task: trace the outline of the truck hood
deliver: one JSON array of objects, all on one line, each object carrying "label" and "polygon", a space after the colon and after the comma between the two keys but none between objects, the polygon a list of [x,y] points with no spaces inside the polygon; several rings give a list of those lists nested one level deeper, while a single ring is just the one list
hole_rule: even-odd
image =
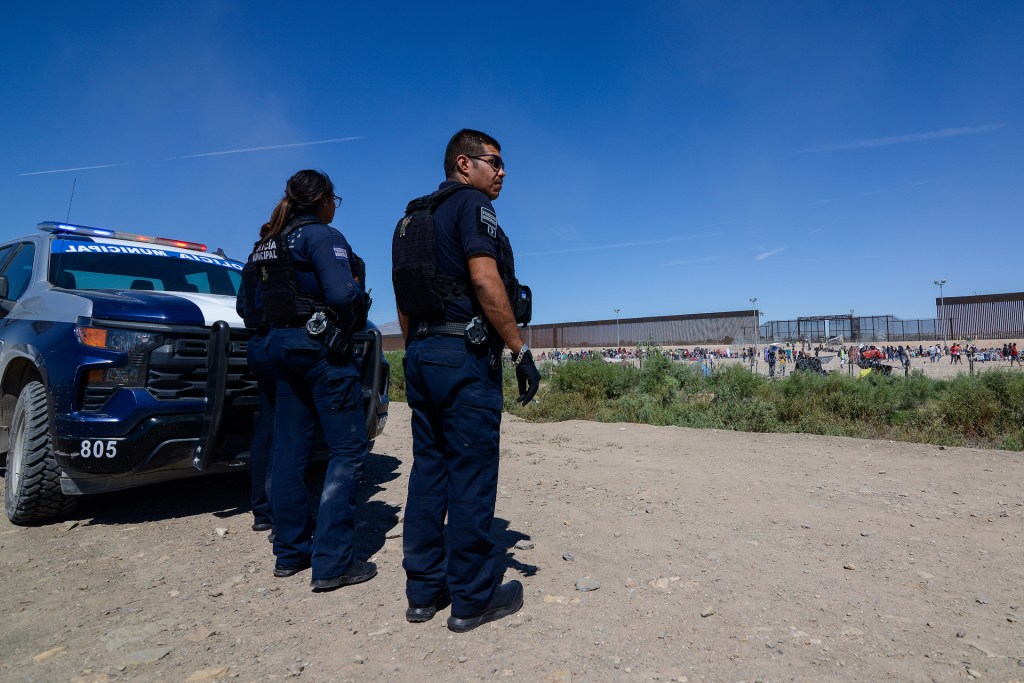
[{"label": "truck hood", "polygon": [[235,309],[236,298],[232,296],[179,292],[167,292],[128,290],[78,290],[73,293],[92,302],[92,318],[179,325],[209,326],[218,320],[223,320],[234,328],[242,328],[243,324]]}]

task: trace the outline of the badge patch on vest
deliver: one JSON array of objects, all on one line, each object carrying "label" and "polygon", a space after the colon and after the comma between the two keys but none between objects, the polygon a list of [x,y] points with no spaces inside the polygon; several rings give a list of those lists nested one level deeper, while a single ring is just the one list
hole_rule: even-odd
[{"label": "badge patch on vest", "polygon": [[335,257],[339,260],[349,260],[348,251],[343,247],[338,246],[334,246],[333,249]]},{"label": "badge patch on vest", "polygon": [[481,233],[485,233],[491,237],[496,239],[498,224],[496,214],[489,208],[481,206],[480,209],[480,229]]},{"label": "badge patch on vest", "polygon": [[251,259],[253,262],[257,262],[277,259],[277,244],[275,240],[268,240],[256,248],[251,255]]}]

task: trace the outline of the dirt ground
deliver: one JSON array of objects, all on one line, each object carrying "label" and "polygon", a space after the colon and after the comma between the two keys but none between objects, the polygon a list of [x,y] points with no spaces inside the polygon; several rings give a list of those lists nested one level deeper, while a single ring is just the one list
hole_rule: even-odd
[{"label": "dirt ground", "polygon": [[518,614],[459,636],[445,629],[446,609],[426,625],[405,623],[401,543],[393,527],[401,515],[411,457],[407,406],[393,403],[390,423],[368,464],[358,515],[358,553],[377,562],[381,572],[371,582],[324,594],[310,593],[308,572],[276,580],[267,536],[249,531],[245,476],[225,476],[159,486],[87,499],[68,521],[24,529],[0,521],[0,681],[479,681],[1007,681],[1024,679],[1024,456],[1014,453],[801,435],[754,434],[587,422],[531,424],[506,415],[495,531],[508,577],[524,582],[527,602]]}]

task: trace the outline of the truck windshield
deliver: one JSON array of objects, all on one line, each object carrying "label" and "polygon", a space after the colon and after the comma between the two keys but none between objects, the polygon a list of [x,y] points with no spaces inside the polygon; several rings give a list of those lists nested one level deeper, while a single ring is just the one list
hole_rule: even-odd
[{"label": "truck windshield", "polygon": [[194,252],[181,252],[155,246],[103,243],[81,240],[54,240],[51,244],[49,282],[55,286],[68,289],[89,290],[100,289],[166,291],[236,296],[240,285],[242,264],[236,261]]}]

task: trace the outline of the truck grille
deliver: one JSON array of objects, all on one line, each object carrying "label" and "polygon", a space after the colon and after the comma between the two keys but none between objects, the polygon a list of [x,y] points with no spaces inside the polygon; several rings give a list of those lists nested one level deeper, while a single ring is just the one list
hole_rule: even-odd
[{"label": "truck grille", "polygon": [[[199,336],[177,336],[164,334],[164,344],[150,352],[146,386],[147,391],[157,400],[172,400],[201,399],[205,397],[207,377],[207,350],[210,339]],[[247,340],[234,338],[235,331],[231,331],[233,336],[229,348],[229,363],[227,376],[226,403],[231,405],[250,396],[255,403],[258,395],[255,378],[249,370],[246,360]]]}]

